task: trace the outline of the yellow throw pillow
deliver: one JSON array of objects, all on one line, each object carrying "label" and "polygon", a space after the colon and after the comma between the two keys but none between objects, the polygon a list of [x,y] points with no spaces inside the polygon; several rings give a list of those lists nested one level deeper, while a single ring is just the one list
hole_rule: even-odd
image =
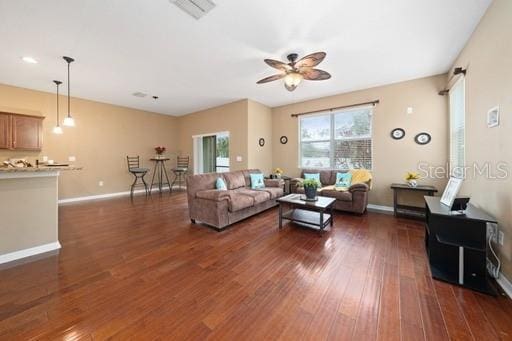
[{"label": "yellow throw pillow", "polygon": [[361,183],[367,183],[371,181],[372,179],[372,175],[370,171],[365,169],[356,169],[348,171],[352,174],[352,184]]}]

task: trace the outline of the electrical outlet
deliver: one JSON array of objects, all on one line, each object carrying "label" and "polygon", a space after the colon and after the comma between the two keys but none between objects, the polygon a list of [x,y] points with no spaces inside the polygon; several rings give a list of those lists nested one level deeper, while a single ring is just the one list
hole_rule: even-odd
[{"label": "electrical outlet", "polygon": [[104,182],[103,181],[99,181],[98,184],[98,186],[102,187],[104,184]]},{"label": "electrical outlet", "polygon": [[500,230],[498,233],[498,244],[502,246],[503,246],[504,240],[504,235],[503,231]]},{"label": "electrical outlet", "polygon": [[407,114],[412,114],[413,112],[413,108],[411,107],[407,107]]},{"label": "electrical outlet", "polygon": [[491,241],[495,243],[498,243],[498,225],[494,223],[487,223],[487,236],[493,235]]},{"label": "electrical outlet", "polygon": [[488,259],[486,261],[486,268],[488,272],[492,277],[496,278],[497,273],[497,269],[494,263]]},{"label": "electrical outlet", "polygon": [[76,157],[74,156],[69,156],[68,159],[69,162],[75,162],[76,161]]}]

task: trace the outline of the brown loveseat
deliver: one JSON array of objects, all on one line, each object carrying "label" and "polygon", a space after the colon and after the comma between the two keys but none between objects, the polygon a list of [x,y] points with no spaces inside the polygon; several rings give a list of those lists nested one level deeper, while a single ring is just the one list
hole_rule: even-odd
[{"label": "brown loveseat", "polygon": [[364,183],[357,183],[350,186],[347,191],[339,191],[334,188],[336,180],[336,173],[345,171],[335,170],[327,170],[306,169],[302,170],[300,178],[292,179],[290,183],[290,189],[292,193],[303,193],[303,189],[300,185],[304,178],[304,174],[315,173],[319,173],[320,175],[321,188],[318,189],[318,194],[323,196],[336,198],[335,209],[354,213],[363,214],[366,210],[368,202],[368,193],[371,187],[371,179]]},{"label": "brown loveseat", "polygon": [[[186,180],[187,184],[188,202],[190,219],[194,223],[198,221],[214,227],[218,230],[221,230],[227,226],[277,205],[276,199],[283,195],[283,181],[278,179],[265,180],[265,188],[254,190],[250,188],[250,173],[261,173],[261,171],[256,169],[250,170],[236,171],[224,173],[211,173],[187,176]],[[224,179],[228,190],[219,190],[215,189],[216,182],[219,177]]]}]

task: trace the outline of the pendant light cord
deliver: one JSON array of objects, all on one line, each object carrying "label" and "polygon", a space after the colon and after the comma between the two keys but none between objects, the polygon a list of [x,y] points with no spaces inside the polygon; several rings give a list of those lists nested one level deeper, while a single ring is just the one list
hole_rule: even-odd
[{"label": "pendant light cord", "polygon": [[68,94],[67,98],[68,102],[68,117],[70,117],[70,62],[68,62]]},{"label": "pendant light cord", "polygon": [[57,126],[61,125],[60,124],[59,113],[59,84],[57,84],[57,100],[56,98],[57,104]]}]

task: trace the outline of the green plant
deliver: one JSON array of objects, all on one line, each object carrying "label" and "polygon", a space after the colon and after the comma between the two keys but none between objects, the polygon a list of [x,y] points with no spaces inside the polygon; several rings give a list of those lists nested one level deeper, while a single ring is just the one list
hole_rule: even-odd
[{"label": "green plant", "polygon": [[320,183],[317,180],[313,179],[307,179],[302,182],[302,186],[305,188],[318,188],[320,187]]}]

